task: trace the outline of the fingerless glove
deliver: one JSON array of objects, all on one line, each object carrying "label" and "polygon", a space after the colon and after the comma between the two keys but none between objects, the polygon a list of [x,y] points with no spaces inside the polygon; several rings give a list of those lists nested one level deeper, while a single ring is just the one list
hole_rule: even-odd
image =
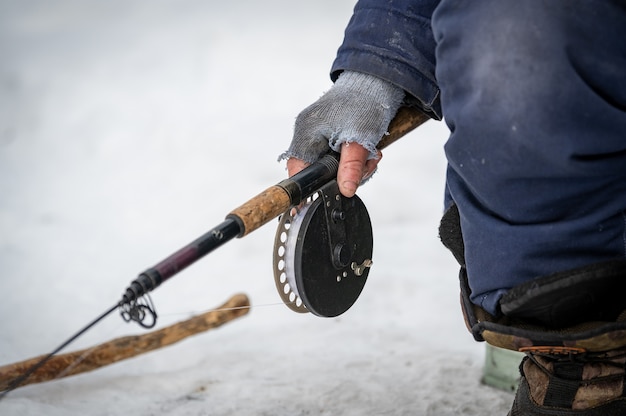
[{"label": "fingerless glove", "polygon": [[369,159],[377,157],[376,146],[386,132],[390,122],[395,115],[404,98],[404,90],[380,78],[359,72],[345,71],[340,76],[330,90],[314,103],[302,111],[296,118],[293,139],[287,151],[280,155],[278,161],[294,157],[312,164],[331,149],[339,153],[342,143],[355,142],[369,150]]}]

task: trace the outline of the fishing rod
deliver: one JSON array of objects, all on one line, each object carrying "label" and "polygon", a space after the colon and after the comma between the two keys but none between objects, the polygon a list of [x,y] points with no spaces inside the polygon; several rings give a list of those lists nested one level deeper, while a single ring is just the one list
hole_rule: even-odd
[{"label": "fishing rod", "polygon": [[[140,274],[131,282],[122,295],[121,299],[10,383],[0,394],[0,400],[13,390],[24,384],[28,378],[54,356],[117,309],[126,322],[134,321],[144,328],[153,328],[157,321],[157,312],[148,294],[169,279],[230,240],[243,237],[277,217],[284,215],[278,230],[275,246],[288,254],[275,254],[275,279],[280,294],[287,305],[299,312],[309,310],[320,316],[336,316],[351,306],[362,289],[371,260],[365,257],[354,262],[355,256],[371,256],[371,240],[368,244],[354,243],[351,239],[359,239],[363,236],[352,231],[369,221],[362,205],[357,198],[348,199],[340,196],[335,181],[339,164],[339,154],[329,153],[295,175],[268,188],[228,214],[225,220],[198,238]],[[402,107],[388,127],[388,133],[382,138],[377,147],[382,150],[431,118],[415,108]],[[308,214],[304,218],[304,226],[297,227],[296,244],[279,244],[291,222],[296,223],[291,211],[322,189],[331,191],[321,193],[318,204],[308,208]],[[344,281],[344,289],[337,291],[335,286],[329,287],[327,281],[316,276],[310,277],[309,271],[318,268],[319,263],[329,263],[331,272],[337,273],[336,282]],[[325,246],[330,244],[331,250],[320,253],[308,246]],[[325,232],[309,232],[317,227],[325,228]],[[304,304],[292,307],[296,298]],[[346,279],[350,275],[358,276],[362,279]],[[286,267],[276,264],[292,263]],[[300,263],[310,265],[302,268]]]}]

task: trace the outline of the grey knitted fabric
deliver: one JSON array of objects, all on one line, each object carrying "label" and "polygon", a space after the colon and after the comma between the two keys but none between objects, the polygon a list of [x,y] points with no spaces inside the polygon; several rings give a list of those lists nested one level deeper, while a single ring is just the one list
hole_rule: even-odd
[{"label": "grey knitted fabric", "polygon": [[377,157],[376,146],[387,131],[387,127],[403,101],[405,92],[395,85],[372,75],[350,71],[344,71],[329,91],[299,114],[296,119],[293,139],[287,151],[280,155],[278,161],[294,157],[309,163],[314,162],[331,149],[339,152],[342,144],[348,142],[357,142],[370,151],[369,159]]}]

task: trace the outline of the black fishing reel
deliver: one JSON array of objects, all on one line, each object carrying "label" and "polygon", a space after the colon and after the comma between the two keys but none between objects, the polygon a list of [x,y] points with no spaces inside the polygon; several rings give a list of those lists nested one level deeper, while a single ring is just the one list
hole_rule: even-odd
[{"label": "black fishing reel", "polygon": [[373,241],[371,222],[365,206],[358,196],[347,198],[340,194],[337,184],[334,180],[319,190],[317,194],[298,207],[293,207],[281,216],[275,239],[273,258],[275,284],[283,302],[294,311],[303,313],[308,312],[324,317],[333,317],[342,314],[352,306],[362,292],[372,263]]}]

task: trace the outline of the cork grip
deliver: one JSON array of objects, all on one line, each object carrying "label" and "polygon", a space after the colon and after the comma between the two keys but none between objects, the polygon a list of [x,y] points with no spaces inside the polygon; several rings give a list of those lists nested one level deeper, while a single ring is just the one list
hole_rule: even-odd
[{"label": "cork grip", "polygon": [[229,215],[238,218],[244,227],[239,237],[242,237],[257,229],[269,221],[287,211],[291,205],[290,196],[282,187],[275,185],[268,188],[239,207],[233,210]]}]

